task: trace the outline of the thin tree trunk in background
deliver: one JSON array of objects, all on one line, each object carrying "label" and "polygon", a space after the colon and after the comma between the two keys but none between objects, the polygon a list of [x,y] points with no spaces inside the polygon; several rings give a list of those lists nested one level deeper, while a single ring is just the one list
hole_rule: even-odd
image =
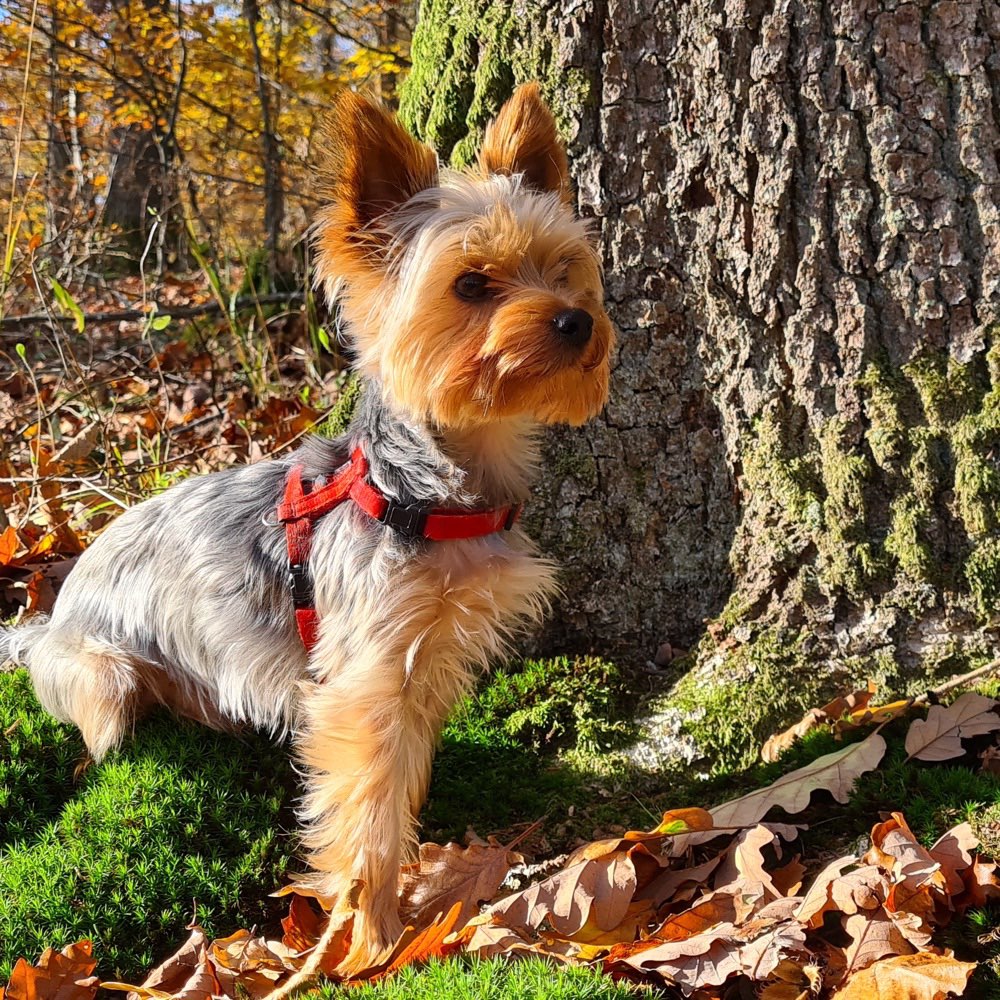
[{"label": "thin tree trunk in background", "polygon": [[257,0],[244,0],[243,11],[248,27],[254,59],[254,66],[261,112],[265,183],[265,247],[268,263],[268,271],[273,281],[277,263],[284,209],[281,148],[277,133],[269,84],[267,80],[258,35],[260,23],[260,12]]},{"label": "thin tree trunk in background", "polygon": [[77,194],[79,172],[74,176],[70,168],[83,165],[74,164],[73,150],[67,134],[70,124],[69,93],[60,74],[59,48],[55,40],[59,32],[58,18],[53,7],[50,25],[52,39],[49,46],[49,109],[47,126],[46,173],[46,242],[53,244],[65,229],[68,221],[73,201]]},{"label": "thin tree trunk in background", "polygon": [[483,0],[425,0],[413,45],[414,70],[401,98],[403,114],[418,133],[461,161],[471,155],[485,122],[519,81],[538,77],[566,128],[582,212],[594,217],[603,249],[609,303],[621,333],[609,407],[582,431],[552,430],[533,534],[564,563],[566,596],[542,641],[550,649],[592,648],[648,661],[663,641],[695,651],[672,696],[680,740],[707,737],[721,702],[745,744],[824,690],[872,675],[897,691],[971,664],[997,650],[1000,572],[1000,6],[986,0],[931,0],[902,4],[864,0],[694,0],[682,5],[643,0],[603,0],[595,4],[518,3],[499,9]]},{"label": "thin tree trunk in background", "polygon": [[[175,232],[180,228],[177,217],[179,208],[178,187],[172,170],[175,150],[171,139],[163,130],[163,123],[170,118],[172,99],[175,89],[172,85],[168,94],[151,90],[145,98],[153,124],[150,128],[135,124],[123,125],[113,130],[111,140],[112,163],[110,175],[111,179],[104,208],[104,224],[118,231],[117,249],[137,263],[147,248],[153,226],[164,227],[163,232]],[[113,10],[127,22],[129,0],[113,0]],[[169,9],[169,0],[139,0],[147,8]],[[168,243],[162,235],[156,246],[163,248]],[[160,270],[167,262],[159,259]]]},{"label": "thin tree trunk in background", "polygon": [[[400,10],[399,5],[391,0],[383,0],[382,16],[378,19],[378,45],[382,50],[394,52],[402,45],[407,44],[410,39],[410,32],[407,23]],[[387,106],[395,108],[398,102],[397,85],[398,73],[393,69],[379,73],[379,96]]]}]

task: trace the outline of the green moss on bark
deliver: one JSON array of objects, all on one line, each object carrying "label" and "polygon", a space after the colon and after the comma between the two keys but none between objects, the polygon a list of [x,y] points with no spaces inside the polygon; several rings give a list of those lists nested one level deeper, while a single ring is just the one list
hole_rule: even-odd
[{"label": "green moss on bark", "polygon": [[400,116],[410,129],[456,167],[472,162],[486,126],[518,83],[538,81],[561,126],[568,132],[590,90],[586,77],[580,70],[560,67],[553,50],[554,35],[544,8],[537,3],[497,4],[482,0],[467,0],[459,5],[446,0],[424,0],[412,45],[413,68],[401,91]]}]

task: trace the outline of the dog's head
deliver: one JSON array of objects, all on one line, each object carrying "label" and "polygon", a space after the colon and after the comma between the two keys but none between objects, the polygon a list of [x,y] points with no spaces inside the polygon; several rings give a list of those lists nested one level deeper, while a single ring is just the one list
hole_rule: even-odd
[{"label": "dog's head", "polygon": [[434,151],[412,138],[386,109],[352,93],[342,95],[330,124],[329,203],[317,225],[317,273],[341,309],[361,370],[379,380],[389,399],[405,411],[442,427],[468,427],[522,415],[542,422],[580,424],[598,412],[606,402],[614,331],[602,304],[603,288],[598,257],[586,224],[575,216],[571,205],[566,157],[551,113],[533,84],[520,87],[488,127],[476,166],[463,172],[440,169]]}]

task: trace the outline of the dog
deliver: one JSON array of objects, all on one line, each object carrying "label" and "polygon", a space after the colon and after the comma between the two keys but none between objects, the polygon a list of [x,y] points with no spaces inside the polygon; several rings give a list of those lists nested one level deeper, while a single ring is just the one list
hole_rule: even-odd
[{"label": "dog", "polygon": [[347,973],[374,964],[401,934],[396,887],[401,861],[413,855],[439,729],[484,667],[509,652],[514,636],[542,618],[557,587],[554,564],[539,554],[517,521],[539,464],[538,429],[549,423],[582,424],[601,410],[607,400],[614,329],[603,306],[602,267],[588,226],[574,214],[565,149],[536,84],[519,87],[488,127],[474,167],[448,170],[382,106],[354,93],[343,93],[331,117],[324,169],[326,202],[314,228],[317,278],[337,307],[364,391],[347,433],[336,439],[313,438],[288,457],[186,480],[122,513],[83,554],[64,584],[50,617],[1,634],[0,654],[28,667],[39,700],[51,714],[78,727],[97,761],[121,742],[144,711],[158,704],[217,728],[247,724],[291,737],[306,782],[301,814],[316,889],[356,906]]}]

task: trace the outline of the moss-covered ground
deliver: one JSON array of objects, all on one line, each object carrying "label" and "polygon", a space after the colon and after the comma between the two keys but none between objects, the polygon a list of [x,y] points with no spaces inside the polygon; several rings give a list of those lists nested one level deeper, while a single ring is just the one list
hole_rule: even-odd
[{"label": "moss-covered ground", "polygon": [[[227,737],[162,715],[140,723],[134,740],[103,763],[76,774],[84,750],[75,730],[52,721],[36,704],[24,671],[0,675],[0,982],[20,953],[35,958],[44,947],[91,936],[102,976],[133,980],[171,951],[185,936],[184,926],[195,917],[210,933],[254,926],[276,932],[284,904],[268,895],[298,868],[293,809],[299,786],[286,749],[253,734]],[[460,838],[468,827],[509,840],[544,819],[525,844],[541,855],[622,828],[650,827],[666,807],[708,805],[743,793],[836,748],[831,735],[817,731],[796,745],[775,765],[735,765],[700,778],[694,769],[659,774],[637,773],[611,747],[630,736],[622,721],[630,682],[602,660],[583,658],[526,663],[516,671],[497,673],[456,713],[445,732],[423,821],[426,839]],[[847,806],[818,798],[804,818],[811,826],[797,849],[813,865],[855,848],[881,814],[900,808],[928,844],[947,826],[968,818],[989,849],[1000,850],[1000,780],[976,769],[974,756],[948,765],[909,765],[902,747],[905,721],[886,728],[890,749],[883,766],[861,780]],[[556,971],[537,962],[519,965],[455,961],[430,965],[351,996],[557,1000],[563,997],[617,998],[628,995],[593,971]],[[1000,998],[1000,983],[987,939],[1000,923],[1000,914],[977,910],[955,926],[947,943],[962,955],[983,960],[977,996]]]}]

